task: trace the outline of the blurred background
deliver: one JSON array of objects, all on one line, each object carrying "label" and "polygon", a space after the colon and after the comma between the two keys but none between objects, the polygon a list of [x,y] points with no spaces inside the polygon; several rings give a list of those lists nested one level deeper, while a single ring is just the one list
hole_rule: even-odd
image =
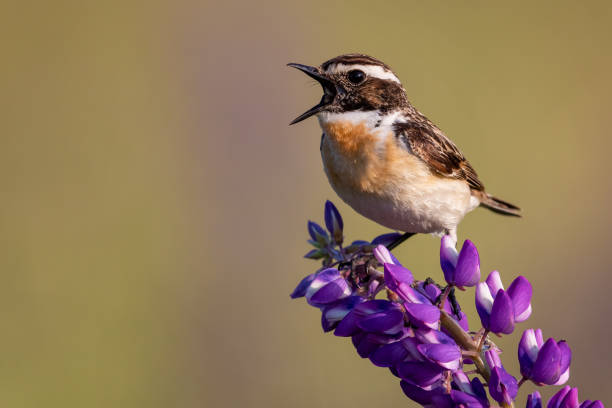
[{"label": "blurred background", "polygon": [[[520,273],[534,283],[534,314],[510,336],[499,341],[507,366],[517,376],[516,345],[524,328],[541,326],[545,335],[568,340],[574,352],[570,383],[580,388],[581,399],[601,399],[609,405],[610,325],[609,233],[611,224],[610,139],[612,7],[609,2],[512,2],[508,4],[400,1],[218,2],[63,2],[10,1],[2,4],[0,90],[0,325],[0,405],[4,407],[256,407],[413,406],[389,372],[358,358],[349,340],[321,334],[318,311],[288,296],[300,279],[318,266],[306,259],[306,219],[322,222],[324,200],[333,199],[344,216],[347,239],[369,239],[386,231],[345,206],[328,186],[319,157],[320,130],[314,119],[289,128],[288,122],[320,100],[320,86],[284,64],[294,62],[316,65],[342,52],[368,53],[392,65],[415,104],[461,147],[491,192],[524,208],[525,217],[517,221],[479,209],[466,217],[459,230],[459,239],[471,238],[480,250],[483,274],[498,268],[506,285]],[[419,277],[440,278],[437,238],[420,235],[398,249],[397,256]],[[474,322],[473,292],[460,298]],[[534,386],[525,385],[520,402]]]}]

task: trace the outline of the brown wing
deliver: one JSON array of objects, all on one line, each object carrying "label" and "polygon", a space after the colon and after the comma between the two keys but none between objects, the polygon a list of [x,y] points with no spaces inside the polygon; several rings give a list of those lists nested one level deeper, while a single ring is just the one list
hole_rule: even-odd
[{"label": "brown wing", "polygon": [[433,171],[441,176],[446,177],[464,180],[468,183],[471,189],[479,191],[484,191],[484,186],[478,178],[477,174],[470,164],[453,142],[448,139],[445,135],[430,122],[424,122],[395,123],[395,132],[398,137],[411,152],[425,162],[430,168]]}]

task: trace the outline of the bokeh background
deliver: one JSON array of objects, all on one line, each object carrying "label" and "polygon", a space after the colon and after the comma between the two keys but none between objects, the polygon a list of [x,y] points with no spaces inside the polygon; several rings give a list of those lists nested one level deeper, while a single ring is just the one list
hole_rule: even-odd
[{"label": "bokeh background", "polygon": [[[534,284],[534,315],[509,338],[500,340],[506,364],[517,374],[516,347],[522,329],[541,326],[547,336],[567,339],[574,350],[571,384],[580,387],[580,396],[612,403],[609,388],[610,352],[610,240],[612,188],[610,174],[612,83],[612,7],[609,2],[419,2],[415,1],[203,2],[167,1],[53,2],[7,1],[1,6],[0,129],[0,406],[9,407],[257,407],[412,406],[388,372],[358,358],[348,339],[321,334],[318,311],[288,297],[297,282],[317,266],[305,258],[306,219],[321,221],[324,200],[333,199],[345,217],[347,239],[370,238],[386,230],[361,217],[337,199],[322,171],[318,149],[320,131],[314,119],[289,128],[288,122],[320,99],[320,89],[302,74],[284,66],[288,61],[315,64],[347,51],[372,54],[390,64],[403,81],[413,103],[460,145],[491,192],[524,207],[524,219],[507,219],[479,209],[466,218],[459,231],[460,239],[471,238],[480,249],[483,273],[499,268],[506,284],[522,273]],[[396,252],[417,276],[440,277],[437,238],[419,235]],[[466,309],[474,316],[470,292],[463,297]]]}]

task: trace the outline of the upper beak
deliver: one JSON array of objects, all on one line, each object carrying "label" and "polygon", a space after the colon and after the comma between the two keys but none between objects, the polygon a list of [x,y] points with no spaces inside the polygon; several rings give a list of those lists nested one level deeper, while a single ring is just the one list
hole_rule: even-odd
[{"label": "upper beak", "polygon": [[316,80],[321,84],[324,94],[320,102],[316,105],[293,120],[289,125],[292,125],[301,121],[320,112],[327,106],[332,103],[337,93],[335,85],[327,77],[320,73],[319,69],[315,67],[294,63],[289,63],[288,66],[293,67],[303,72],[310,77]]}]

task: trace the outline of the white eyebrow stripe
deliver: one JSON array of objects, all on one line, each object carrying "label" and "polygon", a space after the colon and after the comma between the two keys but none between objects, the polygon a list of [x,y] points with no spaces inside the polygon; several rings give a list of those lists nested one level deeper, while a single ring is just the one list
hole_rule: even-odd
[{"label": "white eyebrow stripe", "polygon": [[339,63],[341,64],[335,64],[330,67],[325,71],[328,73],[337,73],[346,72],[351,70],[358,69],[364,72],[367,76],[375,77],[380,79],[391,80],[400,83],[400,81],[391,71],[385,70],[382,66],[374,65],[370,65],[352,64],[348,65]]}]

